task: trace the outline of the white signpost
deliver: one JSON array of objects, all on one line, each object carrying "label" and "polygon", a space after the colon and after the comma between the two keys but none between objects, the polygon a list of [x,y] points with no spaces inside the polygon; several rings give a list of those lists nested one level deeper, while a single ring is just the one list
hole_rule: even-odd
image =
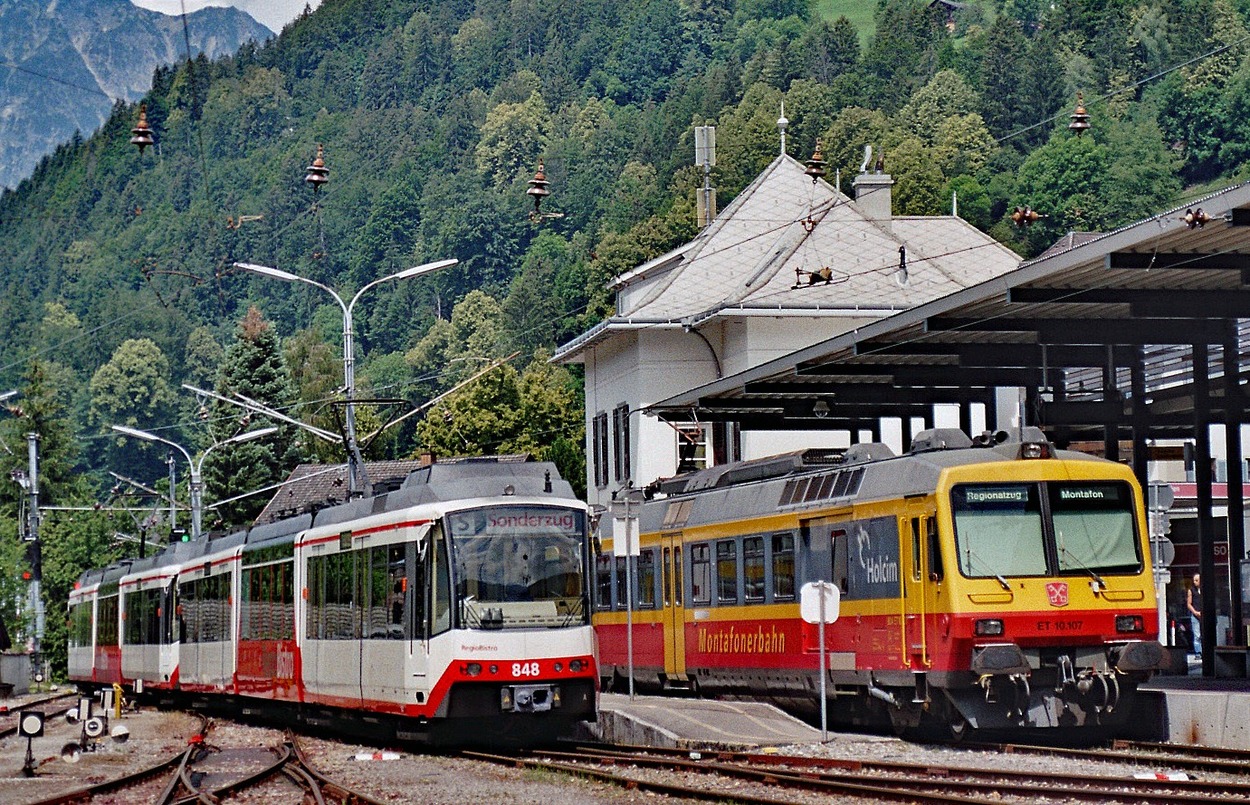
[{"label": "white signpost", "polygon": [[836,621],[839,615],[840,605],[840,588],[831,582],[817,581],[804,584],[800,592],[800,615],[805,622],[819,625],[821,724],[822,742],[827,742],[827,673],[828,665],[826,657],[825,625]]},{"label": "white signpost", "polygon": [[626,611],[628,683],[629,696],[632,701],[635,696],[634,681],[633,634],[633,600],[634,596],[633,565],[640,555],[640,547],[635,532],[638,516],[636,511],[630,511],[634,490],[627,490],[622,500],[613,502],[614,513],[613,528],[613,552],[615,556],[624,558],[626,567]]}]

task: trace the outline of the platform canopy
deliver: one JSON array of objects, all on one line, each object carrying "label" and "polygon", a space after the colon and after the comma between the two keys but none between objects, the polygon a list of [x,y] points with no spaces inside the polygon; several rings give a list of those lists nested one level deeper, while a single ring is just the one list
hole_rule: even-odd
[{"label": "platform canopy", "polygon": [[[1148,481],[1148,439],[1171,438],[1192,441],[1201,573],[1216,578],[1210,424],[1224,423],[1227,466],[1242,467],[1241,431],[1247,415],[1243,380],[1250,343],[1250,183],[1222,190],[1111,233],[1072,233],[1041,256],[1001,276],[648,406],[647,411],[670,421],[731,421],[748,430],[848,430],[856,441],[865,428],[879,438],[881,418],[902,418],[905,442],[917,417],[931,427],[935,405],[958,404],[961,427],[968,431],[974,403],[984,403],[991,428],[997,400],[998,389],[1020,389],[1024,424],[1041,426],[1056,443],[1102,439],[1104,456],[1118,460],[1121,438],[1131,438],[1133,470],[1143,485]],[[1241,565],[1245,556],[1243,484],[1227,484],[1229,576],[1229,611],[1235,624],[1242,623]],[[1214,675],[1215,595],[1203,599],[1203,674]]]},{"label": "platform canopy", "polygon": [[651,405],[647,410],[669,421],[732,421],[754,430],[871,429],[879,417],[931,418],[934,404],[991,403],[996,388],[1024,388],[1027,424],[1039,425],[1062,439],[1117,439],[1131,430],[1139,437],[1192,437],[1196,419],[1242,415],[1239,387],[1210,381],[1226,373],[1238,378],[1250,351],[1250,331],[1240,320],[1250,317],[1250,183],[1225,189],[1111,233],[1071,233],[1040,257],[999,277]]}]

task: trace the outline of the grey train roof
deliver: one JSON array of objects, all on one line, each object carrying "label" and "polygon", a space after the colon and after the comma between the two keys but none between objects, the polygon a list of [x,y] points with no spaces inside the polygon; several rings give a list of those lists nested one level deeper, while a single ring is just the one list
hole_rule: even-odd
[{"label": "grey train roof", "polygon": [[[640,516],[640,531],[651,532],[737,520],[785,510],[804,510],[933,492],[944,469],[989,461],[1014,461],[1021,444],[1019,433],[1000,432],[978,446],[958,430],[936,429],[918,434],[910,452],[896,457],[884,443],[855,445],[838,460],[827,450],[799,451],[757,460],[715,467],[664,481],[659,487],[669,495],[644,505]],[[788,483],[799,478],[821,477],[838,473],[861,473],[848,494],[828,496],[782,506],[782,496]],[[670,503],[688,499],[693,501],[688,517],[683,524],[664,527]],[[1075,451],[1051,449],[1057,459],[1097,461],[1105,460]],[[1036,428],[1025,429],[1025,441],[1046,441]],[[601,527],[611,528],[610,518],[604,518]]]},{"label": "grey train roof", "polygon": [[284,519],[253,526],[249,529],[208,537],[189,543],[172,543],[155,555],[142,559],[125,559],[106,568],[86,570],[78,580],[84,585],[115,578],[141,570],[188,562],[199,556],[218,553],[242,545],[248,547],[281,542],[311,527],[338,524],[385,512],[422,504],[467,499],[502,496],[510,485],[513,495],[522,498],[548,497],[565,502],[576,499],[570,484],[562,479],[553,462],[530,462],[513,456],[458,459],[434,463],[410,473],[399,489]]}]

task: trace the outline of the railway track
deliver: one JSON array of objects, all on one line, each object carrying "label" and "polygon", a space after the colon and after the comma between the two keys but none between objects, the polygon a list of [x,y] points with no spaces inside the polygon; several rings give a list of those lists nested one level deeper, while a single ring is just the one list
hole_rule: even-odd
[{"label": "railway track", "polygon": [[1000,744],[965,744],[966,748],[1010,754],[1029,754],[1050,756],[1097,762],[1115,762],[1147,766],[1166,765],[1176,771],[1190,773],[1216,773],[1234,775],[1250,775],[1250,752],[1221,748],[1135,741],[1115,740],[1109,748],[1081,749],[1006,743]]},{"label": "railway track", "polygon": [[77,694],[70,692],[35,700],[24,702],[18,705],[7,707],[0,715],[0,741],[18,734],[18,719],[21,713],[33,711],[42,712],[47,719],[63,715],[77,706]]},{"label": "railway track", "polygon": [[206,723],[204,728],[190,740],[185,750],[177,755],[157,761],[133,773],[35,801],[30,805],[66,805],[89,802],[98,797],[124,801],[149,802],[158,805],[188,805],[217,802],[249,792],[263,791],[268,801],[300,803],[355,805],[380,805],[384,803],[334,781],[311,766],[293,734],[288,731],[281,740],[266,746],[215,747],[206,740],[212,724]]},{"label": "railway track", "polygon": [[[1242,803],[1250,800],[1250,781],[1178,779],[1178,775],[1151,775],[1147,778],[1042,772],[971,766],[801,757],[762,753],[696,752],[636,747],[629,748],[583,745],[570,752],[536,752],[522,757],[467,753],[470,758],[589,777],[600,781],[684,798],[755,803],[778,803],[802,793],[886,801],[933,803],[986,803],[1055,801],[1074,802]],[[1142,754],[1140,762],[1160,762],[1156,751],[1152,760]],[[686,781],[694,774],[700,778],[696,785]]]}]

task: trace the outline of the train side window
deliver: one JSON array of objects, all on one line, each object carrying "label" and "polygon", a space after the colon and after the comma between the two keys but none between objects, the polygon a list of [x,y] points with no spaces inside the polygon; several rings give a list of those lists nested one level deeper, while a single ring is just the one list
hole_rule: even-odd
[{"label": "train side window", "polygon": [[921,532],[921,518],[914,516],[911,521],[912,563],[912,576],[914,581],[920,581],[922,577]]},{"label": "train side window", "polygon": [[320,639],[324,637],[325,622],[324,613],[325,590],[324,589],[326,556],[313,556],[308,559],[307,566],[306,591],[306,610],[305,637],[312,639]]},{"label": "train side window", "polygon": [[735,604],[738,600],[738,585],[737,546],[734,540],[723,540],[716,543],[717,591],[717,598],[719,603]]},{"label": "train side window", "polygon": [[425,553],[429,548],[429,544],[422,545],[417,542],[409,542],[406,547],[407,551],[407,564],[412,568],[410,585],[407,594],[407,602],[411,610],[407,619],[407,631],[418,640],[425,640],[425,601],[430,600],[425,597],[426,576],[425,558]]},{"label": "train side window", "polygon": [[640,551],[638,559],[638,604],[641,608],[654,609],[656,605],[656,551],[652,550]]},{"label": "train side window", "polygon": [[691,578],[692,600],[694,604],[709,604],[711,599],[711,579],[710,546],[706,543],[691,546]]},{"label": "train side window", "polygon": [[936,517],[930,515],[926,520],[926,529],[928,544],[929,577],[931,581],[938,582],[943,580],[944,576]]},{"label": "train side window", "polygon": [[847,540],[847,533],[845,529],[840,528],[831,531],[831,539],[833,555],[833,577],[844,597],[850,592],[848,588],[847,553],[848,549]]},{"label": "train side window", "polygon": [[673,579],[673,574],[670,548],[663,548],[662,582],[663,594],[663,603],[665,607],[670,606],[674,600],[672,583]]},{"label": "train side window", "polygon": [[627,608],[627,581],[626,558],[621,556],[616,556],[614,563],[614,579],[616,594],[615,598],[617,610],[623,610]]},{"label": "train side window", "polygon": [[772,537],[772,585],[774,601],[793,600],[795,596],[795,553],[794,536],[790,534],[777,534]]},{"label": "train side window", "polygon": [[766,587],[764,537],[751,537],[743,540],[744,564],[743,571],[745,599],[750,602],[762,602],[765,598],[765,585]]},{"label": "train side window", "polygon": [[682,550],[680,546],[674,547],[674,559],[673,563],[674,571],[674,601],[675,605],[680,606],[684,605],[684,582],[682,558]]},{"label": "train side window", "polygon": [[602,610],[611,609],[612,563],[612,558],[609,554],[601,553],[596,556],[595,562],[596,572],[596,608]]},{"label": "train side window", "polygon": [[96,646],[118,646],[119,618],[119,596],[115,593],[110,596],[99,598],[97,605],[97,611]]}]

